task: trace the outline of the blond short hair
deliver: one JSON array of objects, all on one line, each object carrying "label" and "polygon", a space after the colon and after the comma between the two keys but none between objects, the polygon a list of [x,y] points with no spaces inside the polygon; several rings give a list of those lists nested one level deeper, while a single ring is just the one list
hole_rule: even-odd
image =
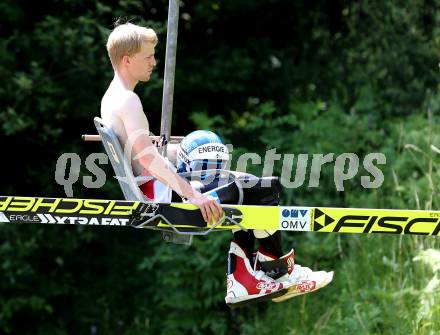
[{"label": "blond short hair", "polygon": [[142,42],[157,44],[158,40],[157,36],[153,29],[143,27],[130,23],[127,23],[116,26],[110,34],[106,46],[110,60],[114,69],[116,69],[124,55],[132,56],[141,50]]}]

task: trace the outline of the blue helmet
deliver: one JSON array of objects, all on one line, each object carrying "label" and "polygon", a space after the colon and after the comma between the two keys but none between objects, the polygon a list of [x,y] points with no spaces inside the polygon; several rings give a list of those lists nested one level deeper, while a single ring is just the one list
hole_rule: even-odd
[{"label": "blue helmet", "polygon": [[229,155],[228,148],[223,143],[219,136],[211,131],[203,130],[198,130],[187,135],[180,143],[177,150],[177,173],[215,169],[224,169],[229,159]]}]

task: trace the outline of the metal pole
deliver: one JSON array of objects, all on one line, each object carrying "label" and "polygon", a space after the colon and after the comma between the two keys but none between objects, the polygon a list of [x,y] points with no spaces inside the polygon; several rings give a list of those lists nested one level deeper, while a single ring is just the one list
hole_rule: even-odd
[{"label": "metal pole", "polygon": [[[167,27],[166,53],[165,58],[164,84],[163,91],[162,111],[161,120],[161,126],[160,135],[165,137],[168,142],[170,138],[172,117],[172,116],[174,85],[176,58],[178,29],[179,9],[179,0],[169,0],[168,18]],[[161,153],[166,157],[167,151],[166,146],[164,146]]]}]

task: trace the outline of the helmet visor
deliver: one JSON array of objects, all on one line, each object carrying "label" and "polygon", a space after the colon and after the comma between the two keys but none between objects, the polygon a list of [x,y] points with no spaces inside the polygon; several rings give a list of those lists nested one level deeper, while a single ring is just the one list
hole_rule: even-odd
[{"label": "helmet visor", "polygon": [[223,169],[226,167],[227,161],[223,160],[211,160],[206,159],[202,160],[194,160],[190,162],[190,170],[193,171],[202,171],[216,169]]}]

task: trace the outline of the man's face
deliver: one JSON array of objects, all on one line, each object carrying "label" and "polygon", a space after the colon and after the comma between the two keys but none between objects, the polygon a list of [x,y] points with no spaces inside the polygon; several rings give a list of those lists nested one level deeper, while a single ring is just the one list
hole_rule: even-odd
[{"label": "man's face", "polygon": [[140,51],[131,57],[129,57],[130,60],[128,65],[128,69],[132,77],[138,81],[147,82],[150,78],[151,74],[153,70],[156,65],[155,54],[155,48],[154,44],[150,43],[143,42],[142,46]]}]

